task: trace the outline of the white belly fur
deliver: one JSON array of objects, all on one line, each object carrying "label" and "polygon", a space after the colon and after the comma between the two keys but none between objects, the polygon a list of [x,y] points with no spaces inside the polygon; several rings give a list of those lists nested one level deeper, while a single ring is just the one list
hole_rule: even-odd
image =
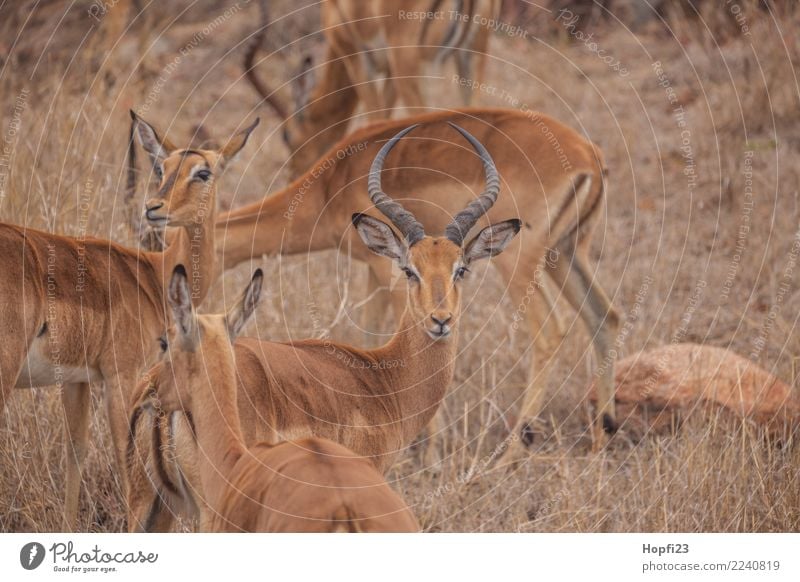
[{"label": "white belly fur", "polygon": [[16,388],[26,388],[75,383],[85,383],[99,381],[102,377],[99,371],[88,366],[78,367],[58,364],[57,353],[45,355],[44,350],[48,351],[47,342],[36,341],[32,346],[24,362],[16,383]]}]

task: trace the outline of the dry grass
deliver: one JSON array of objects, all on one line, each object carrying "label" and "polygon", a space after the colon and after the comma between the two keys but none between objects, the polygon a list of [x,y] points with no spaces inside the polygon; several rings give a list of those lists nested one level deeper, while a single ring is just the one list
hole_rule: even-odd
[{"label": "dry grass", "polygon": [[[800,54],[797,14],[761,12],[754,3],[741,1],[750,37],[726,16],[701,10],[701,19],[669,19],[673,34],[661,27],[645,27],[635,35],[612,18],[590,27],[599,48],[621,61],[629,75],[618,75],[584,44],[564,33],[527,39],[494,36],[487,79],[523,104],[555,115],[603,147],[611,173],[607,214],[593,245],[598,276],[627,320],[617,348],[621,356],[671,342],[693,341],[731,348],[793,384],[800,340],[795,328],[800,306],[793,242],[798,232],[798,87],[794,64]],[[446,402],[445,459],[436,471],[421,466],[417,446],[389,473],[394,486],[404,493],[427,530],[441,531],[800,531],[800,454],[795,446],[772,446],[753,426],[715,419],[696,419],[674,436],[654,436],[635,444],[620,435],[604,453],[591,454],[586,447],[586,391],[594,361],[583,327],[565,307],[570,324],[547,395],[545,413],[552,437],[536,446],[530,459],[519,468],[485,471],[465,479],[470,468],[483,466],[507,436],[505,421],[519,405],[527,364],[526,336],[511,331],[512,310],[497,279],[492,276],[470,291],[483,294],[463,323],[464,343],[454,384]],[[286,182],[285,152],[273,117],[261,109],[238,69],[241,50],[228,51],[251,30],[255,7],[249,5],[224,20],[167,74],[163,72],[196,33],[222,13],[219,7],[200,5],[171,23],[181,6],[137,20],[121,39],[97,31],[84,6],[74,7],[61,19],[67,2],[51,2],[28,21],[9,4],[0,10],[1,46],[9,50],[0,70],[3,146],[11,142],[12,160],[0,165],[3,178],[2,220],[70,234],[88,233],[130,242],[120,203],[128,108],[147,106],[146,118],[184,140],[199,122],[220,137],[257,112],[267,121],[259,148],[251,147],[225,177],[223,207],[255,200]],[[64,480],[63,423],[56,389],[14,391],[0,435],[0,531],[49,531],[63,528],[60,514]],[[336,274],[332,252],[307,257],[264,261],[269,280],[281,280],[259,313],[259,332],[272,338],[305,337],[319,330],[307,307],[312,300],[322,321],[332,321],[347,287],[345,307],[357,321],[365,270],[353,264],[351,279],[338,282],[340,294],[330,293]],[[81,515],[83,527],[92,531],[120,531],[124,517],[98,388]],[[232,271],[206,304],[209,311],[221,307],[224,291],[237,290],[248,273]],[[345,318],[331,332],[337,337],[360,343],[364,337]],[[445,80],[430,89],[441,106],[456,89]],[[315,14],[298,13],[297,31],[315,30]],[[477,103],[509,106],[499,95],[480,94]],[[266,66],[276,75],[286,69],[278,60]],[[744,196],[747,179],[752,179],[753,200]],[[662,87],[652,62],[662,62]],[[686,117],[682,128],[675,114],[680,105]],[[19,131],[11,132],[18,103]],[[300,50],[285,51],[295,60]]]}]

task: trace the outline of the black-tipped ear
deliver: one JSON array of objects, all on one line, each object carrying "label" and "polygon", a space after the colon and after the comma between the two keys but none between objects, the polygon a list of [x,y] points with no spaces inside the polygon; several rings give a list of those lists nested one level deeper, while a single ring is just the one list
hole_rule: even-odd
[{"label": "black-tipped ear", "polygon": [[389,225],[368,215],[360,213],[356,213],[352,217],[353,224],[362,240],[368,247],[373,252],[379,255],[387,257],[396,261],[401,264],[405,262],[407,256],[408,250],[407,244],[399,238],[397,236]]},{"label": "black-tipped ear", "polygon": [[130,110],[131,117],[135,124],[136,133],[143,148],[148,154],[153,165],[156,166],[163,162],[169,154],[177,149],[169,140],[160,136],[153,126],[145,121],[132,110]]},{"label": "black-tipped ear", "polygon": [[464,252],[464,258],[467,263],[481,259],[495,256],[501,253],[508,245],[520,230],[522,222],[518,219],[511,219],[494,224],[483,229],[467,246]]},{"label": "black-tipped ear", "polygon": [[229,337],[232,342],[237,337],[255,311],[261,298],[263,283],[263,271],[259,267],[254,273],[250,282],[239,300],[229,311],[226,317],[226,323]]},{"label": "black-tipped ear", "polygon": [[246,144],[251,133],[260,124],[260,118],[256,118],[253,123],[242,131],[232,136],[220,151],[225,163],[230,162],[241,150]]},{"label": "black-tipped ear", "polygon": [[185,268],[181,263],[174,268],[168,289],[168,302],[172,310],[173,318],[178,332],[182,335],[187,335],[193,330],[193,309],[187,273]]}]

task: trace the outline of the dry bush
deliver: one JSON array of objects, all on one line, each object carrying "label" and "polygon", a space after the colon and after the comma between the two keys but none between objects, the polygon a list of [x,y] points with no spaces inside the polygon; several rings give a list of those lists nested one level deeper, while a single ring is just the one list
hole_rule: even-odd
[{"label": "dry bush", "polygon": [[[616,348],[621,356],[670,343],[692,341],[734,349],[792,384],[800,348],[795,327],[800,304],[797,286],[795,238],[798,228],[796,113],[799,93],[790,60],[797,58],[796,14],[759,9],[747,13],[753,36],[737,34],[670,20],[673,31],[645,31],[636,37],[612,18],[588,25],[602,49],[625,65],[627,76],[613,70],[582,42],[495,36],[486,76],[503,94],[475,93],[477,104],[538,109],[561,119],[603,147],[609,168],[608,207],[592,248],[599,278],[625,317]],[[588,448],[586,393],[595,363],[581,324],[564,304],[569,329],[546,395],[543,417],[550,438],[534,445],[531,458],[520,467],[486,468],[497,456],[520,401],[527,367],[529,338],[511,328],[513,310],[497,277],[475,274],[466,294],[481,294],[462,323],[462,346],[455,380],[444,406],[443,463],[435,468],[420,466],[418,443],[389,474],[427,528],[434,531],[796,531],[800,526],[797,446],[777,447],[751,426],[718,419],[690,423],[675,436],[658,436],[633,444],[621,434],[607,451],[592,455]],[[226,18],[171,67],[175,58],[223,9],[210,1],[172,22],[173,9],[159,3],[141,18],[157,25],[144,36],[136,26],[109,50],[102,40],[80,51],[72,38],[82,31],[77,13],[60,25],[53,16],[32,21],[36,38],[56,38],[35,76],[13,49],[0,76],[1,131],[8,136],[18,98],[27,89],[9,170],[3,170],[2,220],[75,235],[84,231],[130,243],[120,204],[129,108],[135,108],[178,142],[190,141],[199,123],[214,137],[221,137],[258,113],[264,122],[255,139],[223,179],[220,204],[233,207],[258,199],[286,182],[285,158],[279,125],[240,76],[241,51],[231,48],[252,32],[257,18],[255,2]],[[0,434],[0,530],[44,531],[61,529],[64,454],[60,402],[54,389],[14,391]],[[341,260],[328,253],[263,261],[270,292],[260,309],[258,333],[271,339],[301,338],[329,331],[338,338],[360,344],[364,267]],[[84,529],[119,532],[124,520],[102,407],[96,402],[81,518]],[[203,309],[218,310],[250,274],[244,267],[228,273]],[[4,46],[25,20],[6,4],[0,11]],[[316,13],[298,12],[297,30],[315,30]],[[291,65],[278,61],[263,64],[283,81]],[[294,6],[286,1],[275,8],[277,14],[288,14]],[[43,45],[31,42],[25,50],[37,57]],[[652,64],[660,60],[665,77],[662,83]],[[680,127],[675,112],[679,105],[685,117]],[[688,129],[689,158],[681,133]]]}]

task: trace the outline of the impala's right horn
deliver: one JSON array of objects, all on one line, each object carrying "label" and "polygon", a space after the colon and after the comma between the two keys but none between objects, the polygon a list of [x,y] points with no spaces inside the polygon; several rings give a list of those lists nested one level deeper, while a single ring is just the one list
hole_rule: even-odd
[{"label": "impala's right horn", "polygon": [[495,165],[489,153],[483,145],[467,131],[452,122],[447,122],[468,140],[480,157],[484,167],[485,177],[485,183],[484,190],[480,196],[455,216],[453,220],[445,229],[445,237],[459,246],[463,245],[464,240],[469,231],[477,222],[496,202],[500,187],[500,179]]},{"label": "impala's right horn", "polygon": [[373,203],[401,232],[410,246],[422,239],[425,235],[422,225],[411,213],[403,208],[401,204],[393,200],[382,191],[381,182],[381,173],[386,157],[399,140],[420,124],[415,124],[401,131],[397,134],[384,145],[376,156],[371,166],[368,179],[368,193]]}]

